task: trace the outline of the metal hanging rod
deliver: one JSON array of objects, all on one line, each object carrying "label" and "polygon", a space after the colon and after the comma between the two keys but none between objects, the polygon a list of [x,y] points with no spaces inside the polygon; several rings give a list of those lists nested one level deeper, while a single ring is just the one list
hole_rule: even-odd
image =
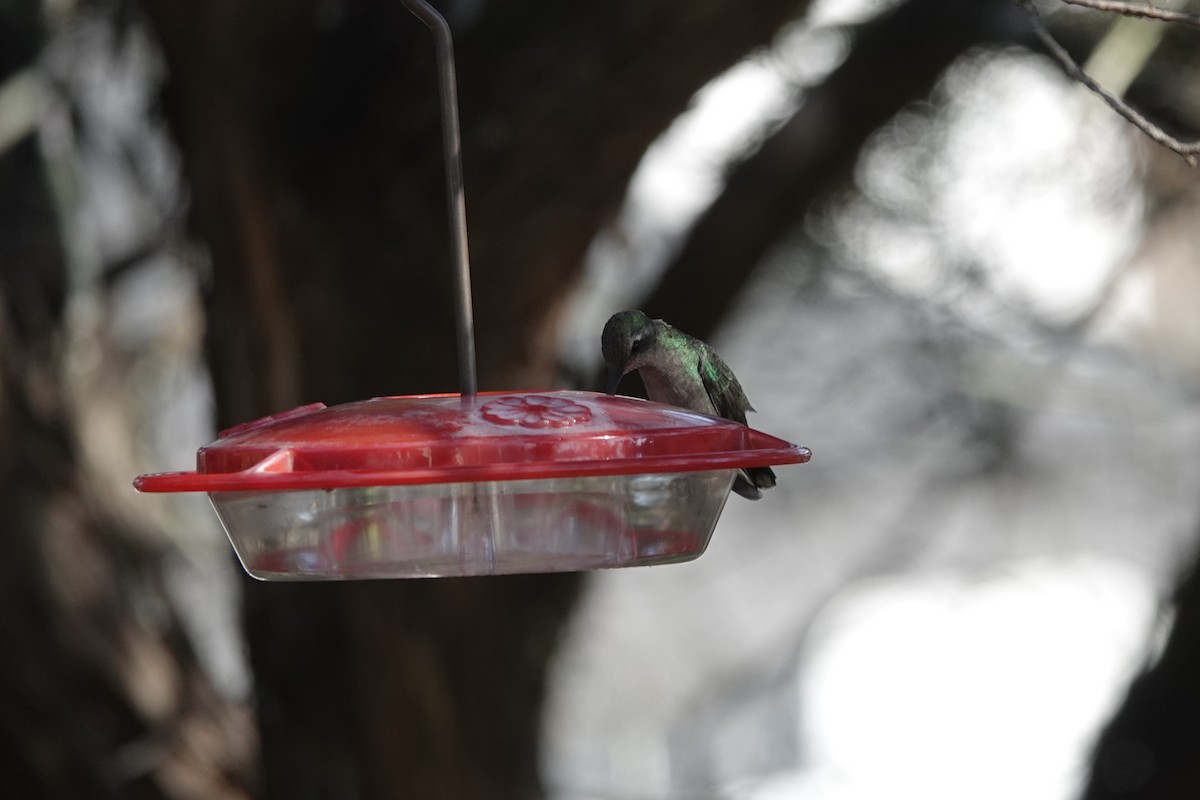
[{"label": "metal hanging rod", "polygon": [[444,167],[454,264],[454,279],[457,340],[461,395],[465,398],[473,398],[477,393],[476,362],[464,185],[461,151],[461,141],[452,35],[446,20],[426,0],[401,0],[404,6],[433,32],[438,70],[441,124],[443,144]]}]

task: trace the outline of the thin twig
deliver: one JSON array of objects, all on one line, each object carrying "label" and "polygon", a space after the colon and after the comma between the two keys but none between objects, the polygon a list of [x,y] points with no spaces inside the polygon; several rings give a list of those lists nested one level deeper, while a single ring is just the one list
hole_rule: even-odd
[{"label": "thin twig", "polygon": [[1116,13],[1128,16],[1182,24],[1200,28],[1200,15],[1184,12],[1158,8],[1148,4],[1129,2],[1125,0],[1060,0],[1066,4],[1097,10]]},{"label": "thin twig", "polygon": [[1160,127],[1101,86],[1084,71],[1048,31],[1030,0],[1016,0],[1017,4],[1027,12],[1036,34],[1050,53],[1058,61],[1068,75],[1099,96],[1107,105],[1157,143],[1179,154],[1191,166],[1197,166],[1197,156],[1200,152],[1200,142],[1182,142],[1168,134]]}]

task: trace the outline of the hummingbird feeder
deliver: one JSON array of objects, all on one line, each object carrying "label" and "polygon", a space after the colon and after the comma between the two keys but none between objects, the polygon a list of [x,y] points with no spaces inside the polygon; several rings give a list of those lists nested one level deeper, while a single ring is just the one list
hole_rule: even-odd
[{"label": "hummingbird feeder", "polygon": [[688,561],[703,554],[740,468],[807,462],[810,451],[734,422],[648,401],[578,391],[477,393],[465,214],[452,44],[447,22],[423,0],[401,0],[434,33],[437,50],[445,166],[455,262],[456,308],[461,394],[384,397],[332,406],[308,405],[231,428],[198,451],[196,471],[142,475],[134,483],[141,492],[207,492],[243,566],[252,577],[271,580],[433,577],[584,570]]}]

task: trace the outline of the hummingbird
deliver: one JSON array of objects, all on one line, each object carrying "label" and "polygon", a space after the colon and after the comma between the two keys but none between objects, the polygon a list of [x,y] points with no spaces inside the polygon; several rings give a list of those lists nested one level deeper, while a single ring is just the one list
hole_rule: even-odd
[{"label": "hummingbird", "polygon": [[[629,310],[614,314],[605,325],[602,335],[602,353],[608,369],[607,395],[614,395],[622,376],[632,371],[639,371],[651,400],[725,418],[746,426],[746,412],[754,410],[732,371],[709,345],[676,329],[662,320],[652,320],[641,311]],[[769,467],[751,467],[739,471],[732,488],[741,496],[754,500],[760,499],[762,490],[776,486],[775,474]]]}]

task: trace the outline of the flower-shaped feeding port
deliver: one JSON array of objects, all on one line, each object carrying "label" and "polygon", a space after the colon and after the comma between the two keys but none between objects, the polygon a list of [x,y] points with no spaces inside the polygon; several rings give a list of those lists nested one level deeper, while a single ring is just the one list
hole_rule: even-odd
[{"label": "flower-shaped feeding port", "polygon": [[380,398],[336,406],[310,405],[232,428],[198,452],[197,471],[143,475],[134,484],[143,492],[207,492],[243,565],[250,574],[261,579],[319,579],[420,577],[584,570],[687,561],[703,554],[739,468],[807,462],[808,450],[731,421],[645,401],[585,392],[520,392],[478,396],[440,395]]},{"label": "flower-shaped feeding port", "polygon": [[591,419],[591,412],[588,407],[568,398],[549,395],[524,394],[506,396],[485,403],[480,410],[482,417],[488,421],[499,424],[519,425],[530,428],[542,428],[549,427],[560,428]]}]

